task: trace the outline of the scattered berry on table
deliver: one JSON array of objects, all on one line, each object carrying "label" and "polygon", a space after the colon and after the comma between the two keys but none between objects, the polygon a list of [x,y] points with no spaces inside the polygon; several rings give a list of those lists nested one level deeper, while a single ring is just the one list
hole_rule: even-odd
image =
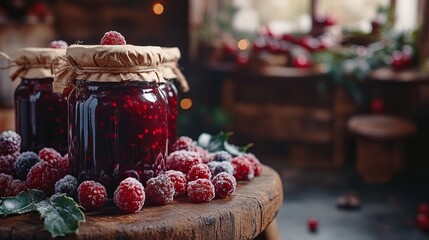
[{"label": "scattered berry on table", "polygon": [[113,200],[116,205],[123,211],[127,213],[135,213],[140,211],[144,204],[145,200],[145,193],[143,185],[138,181],[134,178],[129,177],[121,182],[115,191]]},{"label": "scattered berry on table", "polygon": [[40,162],[40,158],[39,157],[36,153],[32,152],[24,152],[19,155],[14,164],[14,169],[15,175],[18,179],[22,180],[26,180],[28,172],[36,163]]},{"label": "scattered berry on table", "polygon": [[78,198],[81,205],[87,210],[92,210],[97,209],[101,207],[106,203],[107,199],[107,193],[105,187],[99,183],[91,180],[89,181],[85,181],[80,184],[77,190],[78,194]]},{"label": "scattered berry on table", "polygon": [[319,222],[317,218],[313,217],[310,217],[307,221],[307,226],[309,231],[312,232],[316,232],[318,229]]},{"label": "scattered berry on table", "polygon": [[255,177],[256,176],[260,176],[260,175],[262,171],[262,167],[261,162],[257,159],[255,155],[251,153],[248,153],[241,156],[244,157],[248,159],[251,163],[253,167]]},{"label": "scattered berry on table", "polygon": [[11,197],[15,196],[24,191],[26,191],[28,190],[27,185],[25,181],[21,181],[21,180],[16,179],[11,182],[10,183],[6,191],[6,195],[5,196]]},{"label": "scattered berry on table", "polygon": [[101,40],[100,44],[103,45],[126,45],[126,41],[122,34],[116,31],[109,31],[105,33]]},{"label": "scattered berry on table", "polygon": [[43,191],[47,196],[51,196],[54,192],[55,183],[61,179],[61,175],[56,168],[47,162],[41,161],[34,165],[29,171],[27,175],[27,186],[30,188],[37,189]]},{"label": "scattered berry on table", "polygon": [[242,157],[235,157],[231,162],[234,168],[234,177],[238,180],[252,180],[254,177],[254,172],[252,163],[246,158]]},{"label": "scattered berry on table", "polygon": [[180,136],[172,146],[172,148],[170,152],[173,152],[181,150],[185,150],[195,152],[197,151],[197,146],[194,141],[190,138],[185,136]]},{"label": "scattered berry on table", "polygon": [[0,173],[0,197],[2,197],[6,195],[7,188],[8,188],[10,184],[13,180],[13,177],[10,175],[2,173]]},{"label": "scattered berry on table", "polygon": [[206,164],[201,163],[193,166],[192,166],[187,175],[188,182],[189,181],[193,181],[199,179],[205,178],[206,179],[211,179],[211,172],[209,168]]},{"label": "scattered berry on table", "polygon": [[219,152],[215,152],[213,157],[213,161],[220,162],[228,161],[230,162],[233,158],[231,154],[225,151],[217,151]]},{"label": "scattered berry on table", "polygon": [[179,171],[173,170],[169,170],[165,172],[165,175],[169,177],[170,179],[174,184],[174,188],[175,192],[174,196],[179,196],[184,194],[185,192],[186,194],[187,183],[187,179],[185,174]]},{"label": "scattered berry on table", "polygon": [[15,153],[11,154],[5,155],[0,155],[0,173],[9,174],[7,175],[12,175],[14,174],[13,167],[14,169],[14,164],[19,154],[20,153],[15,154]]},{"label": "scattered berry on table", "polygon": [[220,173],[223,172],[233,175],[234,173],[234,169],[233,165],[229,162],[220,162],[214,166],[211,172],[212,172],[212,176],[215,176]]},{"label": "scattered berry on table", "polygon": [[167,157],[166,164],[168,170],[175,170],[180,171],[186,174],[188,173],[192,166],[196,165],[202,162],[201,158],[199,154],[195,152],[183,150],[179,150],[181,151],[177,151],[173,152]]},{"label": "scattered berry on table", "polygon": [[146,195],[149,202],[159,205],[165,205],[170,203],[174,200],[173,199],[175,193],[175,189],[174,191],[175,186],[168,176],[164,175],[158,175],[157,177],[149,179],[146,184]]},{"label": "scattered berry on table", "polygon": [[215,193],[216,197],[221,198],[226,198],[236,191],[236,180],[233,175],[229,174],[225,172],[220,172],[222,173],[217,174],[212,180],[215,189]]},{"label": "scattered berry on table", "polygon": [[188,185],[187,190],[189,199],[193,202],[199,203],[208,202],[212,200],[215,196],[215,190],[213,185],[210,180],[206,179],[197,179],[197,180],[189,182],[188,181]]},{"label": "scattered berry on table", "polygon": [[57,40],[55,41],[51,41],[48,46],[49,48],[53,48],[64,49],[68,47],[68,45],[65,41],[61,40]]},{"label": "scattered berry on table", "polygon": [[17,152],[21,151],[20,150],[21,138],[16,132],[12,131],[3,131],[0,135],[0,155],[5,155]]},{"label": "scattered berry on table", "polygon": [[146,182],[150,179],[154,177],[155,177],[155,172],[152,170],[148,169],[144,169],[142,173],[140,178],[143,185],[146,186]]},{"label": "scattered berry on table", "polygon": [[68,196],[74,198],[78,197],[77,196],[77,194],[78,182],[76,178],[70,175],[66,175],[66,176],[56,182],[54,187],[55,193],[64,193]]}]

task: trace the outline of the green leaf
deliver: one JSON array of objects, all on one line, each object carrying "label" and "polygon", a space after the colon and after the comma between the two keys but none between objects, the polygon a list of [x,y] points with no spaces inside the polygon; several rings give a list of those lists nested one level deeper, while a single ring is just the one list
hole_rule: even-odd
[{"label": "green leaf", "polygon": [[42,201],[45,197],[44,192],[37,190],[30,190],[26,192],[22,192],[14,197],[10,197],[2,198],[0,209],[0,215],[3,215],[5,217],[12,214],[21,214],[37,210],[36,209],[36,204]]},{"label": "green leaf", "polygon": [[50,198],[46,200],[39,202],[36,206],[37,210],[41,215],[44,220],[45,229],[48,230],[53,238],[59,236],[64,236],[69,233],[77,233],[80,222],[85,222],[85,216],[83,212],[79,208],[79,207],[73,199],[62,194],[63,195],[54,195]]},{"label": "green leaf", "polygon": [[231,144],[227,143],[229,142],[224,142],[224,149],[230,153],[231,154],[235,156],[239,156],[245,154],[250,147],[253,146],[253,143],[250,143],[244,146],[238,146]]},{"label": "green leaf", "polygon": [[243,146],[238,146],[228,143],[228,141],[229,137],[234,134],[231,132],[223,133],[225,132],[220,132],[219,134],[215,135],[211,135],[207,133],[204,133],[199,136],[197,144],[208,151],[208,152],[225,151],[226,151],[235,156],[238,156],[243,154],[254,144],[250,144]]}]

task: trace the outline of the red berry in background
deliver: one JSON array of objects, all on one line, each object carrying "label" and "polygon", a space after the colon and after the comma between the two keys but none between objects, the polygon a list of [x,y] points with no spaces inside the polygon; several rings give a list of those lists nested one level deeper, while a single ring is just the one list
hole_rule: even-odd
[{"label": "red berry in background", "polygon": [[311,217],[307,220],[307,226],[309,231],[312,232],[316,232],[318,229],[319,222],[317,218]]},{"label": "red berry in background", "polygon": [[259,37],[255,39],[252,46],[252,49],[257,51],[261,50],[266,49],[268,43],[267,38],[263,37]]},{"label": "red berry in background", "polygon": [[175,170],[183,172],[183,173],[187,174],[192,167],[193,166],[203,162],[202,161],[201,156],[196,152],[189,151],[183,150],[179,150],[181,151],[176,151],[171,153],[167,158],[166,161],[166,166],[168,170]]},{"label": "red berry in background", "polygon": [[283,40],[288,42],[292,42],[292,43],[296,42],[296,38],[292,35],[288,34],[283,34],[281,38]]},{"label": "red berry in background", "polygon": [[77,190],[78,194],[78,198],[81,205],[87,210],[92,210],[97,209],[101,207],[106,203],[107,199],[107,194],[106,189],[104,186],[97,182],[91,180],[89,181],[85,181],[80,184]]},{"label": "red berry in background", "polygon": [[429,231],[429,216],[423,213],[420,213],[417,215],[417,219],[416,219],[418,227],[422,230],[425,231]]},{"label": "red berry in background", "polygon": [[257,159],[255,155],[251,153],[246,153],[248,154],[245,154],[241,157],[244,157],[250,161],[253,167],[254,175],[259,177],[262,171],[262,165],[258,159]]},{"label": "red berry in background", "polygon": [[13,180],[8,187],[6,191],[6,195],[5,196],[11,197],[15,196],[24,191],[27,191],[27,185],[25,181],[17,180]]},{"label": "red berry in background", "polygon": [[54,149],[52,148],[47,148],[45,147],[39,151],[38,155],[40,158],[40,159],[48,162],[53,165],[56,165],[56,162],[62,160],[62,158],[61,154]]},{"label": "red berry in background", "polygon": [[126,45],[126,41],[124,37],[119,32],[113,31],[108,31],[110,32],[106,32],[102,38],[100,44],[103,45]]},{"label": "red berry in background", "polygon": [[58,170],[53,166],[47,162],[41,161],[32,166],[27,175],[27,184],[29,188],[37,189],[43,191],[48,197],[54,193],[54,187],[56,182],[62,178]]},{"label": "red berry in background", "polygon": [[218,174],[212,179],[212,184],[214,185],[215,191],[215,196],[219,198],[226,198],[234,193],[236,189],[236,179],[230,174],[223,172],[222,172]]},{"label": "red berry in background", "polygon": [[174,184],[174,189],[175,191],[174,196],[179,196],[184,194],[185,192],[186,194],[187,182],[186,175],[183,173],[179,171],[171,170],[169,170],[165,172],[165,175],[169,177],[170,179]]},{"label": "red berry in background", "polygon": [[180,136],[172,146],[170,153],[173,152],[181,150],[193,151],[193,152],[197,151],[197,147],[198,147],[195,143],[191,138],[184,136]]},{"label": "red berry in background", "polygon": [[61,40],[56,40],[58,41],[53,41],[49,43],[48,47],[50,48],[65,49],[69,46],[68,45],[65,41]]},{"label": "red berry in background", "polygon": [[9,175],[2,173],[0,173],[0,197],[2,197],[6,195],[6,192],[10,184],[13,180],[13,177]]},{"label": "red berry in background", "polygon": [[211,172],[209,168],[206,164],[200,163],[202,164],[199,164],[192,166],[187,175],[188,182],[189,181],[193,181],[199,179],[203,179],[203,178],[207,179],[211,179]]},{"label": "red berry in background", "polygon": [[246,158],[240,156],[233,159],[232,159],[231,163],[234,168],[234,177],[238,180],[252,180],[254,177],[254,172],[252,163]]},{"label": "red berry in background", "polygon": [[384,103],[381,99],[377,98],[376,98],[372,100],[371,105],[371,111],[374,113],[381,113],[384,109]]},{"label": "red berry in background", "polygon": [[239,67],[245,66],[248,62],[248,57],[242,54],[238,54],[238,56],[236,58],[236,65]]},{"label": "red berry in background", "polygon": [[160,175],[156,177],[149,179],[146,183],[146,187],[145,191],[147,199],[152,203],[159,205],[166,205],[172,202],[174,197],[175,191],[175,184],[171,181],[169,176],[164,175]]},{"label": "red berry in background", "polygon": [[237,46],[235,44],[231,43],[225,43],[223,46],[223,50],[224,54],[229,55],[236,55],[236,54],[238,50],[237,51]]},{"label": "red berry in background", "polygon": [[319,49],[321,44],[319,39],[311,36],[305,36],[300,39],[299,44],[300,45],[310,51],[313,51]]},{"label": "red berry in background", "polygon": [[19,152],[15,153],[6,155],[0,155],[0,173],[8,174],[9,175],[13,175],[14,173],[13,168],[16,160],[19,155]]},{"label": "red berry in background", "polygon": [[188,185],[187,190],[189,199],[193,202],[199,203],[208,202],[212,200],[215,196],[215,190],[213,185],[211,181],[207,179],[197,179],[197,180],[189,182],[188,181]]},{"label": "red berry in background", "polygon": [[199,154],[202,160],[203,161],[201,162],[206,164],[212,160],[208,152],[204,149],[198,146],[195,147],[197,153]]},{"label": "red berry in background", "polygon": [[331,26],[336,25],[336,21],[337,22],[335,17],[333,15],[327,14],[329,15],[326,15],[323,21],[323,25],[326,26]]},{"label": "red berry in background", "polygon": [[429,215],[429,204],[425,203],[420,203],[418,206],[418,213],[422,213],[427,215],[428,217]]},{"label": "red berry in background", "polygon": [[293,58],[292,62],[292,66],[296,68],[310,68],[312,67],[312,63],[310,59],[307,57],[303,55],[301,55]]},{"label": "red berry in background", "polygon": [[407,67],[411,64],[412,60],[412,55],[406,54],[405,54],[401,51],[395,51],[394,53],[393,51],[391,58],[391,62],[390,64],[393,68],[398,70],[403,69]]},{"label": "red berry in background", "polygon": [[138,181],[134,178],[130,177],[122,181],[114,192],[114,196],[113,200],[116,205],[123,211],[127,213],[135,213],[140,211],[143,206],[145,202],[146,197],[143,185]]},{"label": "red berry in background", "polygon": [[0,155],[3,155],[12,154],[20,151],[21,137],[16,132],[12,131],[5,131],[0,134]]}]

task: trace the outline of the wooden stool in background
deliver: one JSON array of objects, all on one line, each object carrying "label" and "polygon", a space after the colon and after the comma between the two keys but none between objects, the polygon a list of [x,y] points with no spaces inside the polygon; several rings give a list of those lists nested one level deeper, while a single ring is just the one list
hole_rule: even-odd
[{"label": "wooden stool in background", "polygon": [[386,182],[390,180],[394,174],[400,170],[404,163],[404,145],[406,137],[414,133],[416,129],[415,124],[407,120],[397,117],[382,115],[360,115],[351,118],[348,123],[348,127],[351,132],[357,135],[357,169],[366,182]]}]

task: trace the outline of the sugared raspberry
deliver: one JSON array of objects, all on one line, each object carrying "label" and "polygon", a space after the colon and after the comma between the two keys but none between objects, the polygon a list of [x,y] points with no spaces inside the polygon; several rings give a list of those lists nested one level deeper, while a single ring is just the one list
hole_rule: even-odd
[{"label": "sugared raspberry", "polygon": [[68,196],[74,198],[78,197],[77,196],[77,194],[78,182],[76,178],[70,175],[66,175],[66,176],[56,182],[54,187],[55,193],[64,193]]},{"label": "sugared raspberry", "polygon": [[2,173],[0,173],[0,197],[4,197],[6,193],[7,189],[12,181],[13,181],[13,177],[9,175]]},{"label": "sugared raspberry", "polygon": [[14,173],[14,169],[13,171],[14,165],[14,164],[19,154],[20,153],[15,153],[11,154],[5,155],[0,155],[0,173],[8,174],[9,175],[13,175]]},{"label": "sugared raspberry", "polygon": [[186,174],[188,173],[192,166],[196,165],[202,162],[201,158],[199,154],[195,152],[183,150],[179,150],[181,151],[176,151],[170,154],[167,158],[166,163],[167,169],[180,171]]},{"label": "sugared raspberry", "polygon": [[144,204],[145,200],[145,193],[143,185],[138,181],[134,178],[129,177],[121,182],[115,191],[113,200],[116,205],[123,211],[127,213],[135,213],[140,211]]},{"label": "sugared raspberry", "polygon": [[189,199],[193,202],[199,203],[208,202],[212,200],[215,196],[215,190],[213,185],[210,180],[206,179],[197,179],[197,180],[189,182],[188,183],[187,192],[188,190],[188,195]]},{"label": "sugared raspberry", "polygon": [[144,169],[142,173],[140,178],[143,185],[146,186],[146,182],[150,179],[155,177],[155,172],[152,170],[148,169]]},{"label": "sugared raspberry", "polygon": [[36,163],[40,162],[40,158],[39,157],[36,153],[32,152],[24,152],[19,155],[14,164],[14,169],[15,175],[18,179],[22,180],[26,180],[27,179],[27,175],[29,171]]},{"label": "sugared raspberry", "polygon": [[230,174],[223,172],[218,174],[212,179],[212,182],[215,189],[215,193],[216,197],[221,198],[226,198],[236,191],[236,179]]},{"label": "sugared raspberry", "polygon": [[126,41],[124,37],[119,32],[115,31],[108,31],[110,32],[106,32],[102,38],[100,44],[103,45],[126,45]]},{"label": "sugared raspberry", "polygon": [[56,162],[60,161],[62,158],[61,154],[54,149],[45,147],[39,151],[38,155],[40,159],[48,162],[52,165],[56,166]]},{"label": "sugared raspberry", "polygon": [[232,159],[233,158],[231,154],[225,151],[217,151],[219,152],[215,152],[213,157],[213,161],[219,162],[223,162],[226,161],[230,162]]},{"label": "sugared raspberry", "polygon": [[30,170],[27,175],[27,186],[30,188],[37,189],[43,191],[48,197],[54,193],[54,187],[56,182],[62,177],[56,168],[47,162],[41,161],[34,165]]},{"label": "sugared raspberry", "polygon": [[5,196],[11,197],[15,196],[24,191],[26,191],[28,190],[27,185],[25,181],[18,180],[16,179],[11,182],[6,191],[6,195]]},{"label": "sugared raspberry", "polygon": [[191,138],[184,136],[180,136],[172,146],[172,148],[170,152],[173,152],[181,150],[185,150],[195,152],[197,151],[196,147],[197,147],[193,140]]},{"label": "sugared raspberry", "polygon": [[205,178],[206,179],[210,179],[211,177],[211,172],[209,168],[206,164],[201,163],[193,166],[191,168],[187,175],[188,181],[192,181]]},{"label": "sugared raspberry", "polygon": [[234,173],[234,169],[233,165],[229,162],[220,162],[215,166],[214,166],[211,172],[213,177],[222,172],[224,172],[233,175]]},{"label": "sugared raspberry", "polygon": [[11,154],[15,152],[19,152],[20,150],[21,138],[16,132],[12,131],[5,131],[0,134],[0,155],[4,155]]},{"label": "sugared raspberry", "polygon": [[195,149],[196,149],[195,151],[200,154],[202,160],[203,161],[201,162],[206,164],[212,161],[212,157],[210,155],[207,151],[199,146],[196,146]]},{"label": "sugared raspberry", "polygon": [[55,41],[51,41],[48,46],[49,48],[53,48],[64,49],[68,47],[68,45],[65,41],[61,40],[57,40]]},{"label": "sugared raspberry", "polygon": [[262,171],[262,166],[261,162],[257,159],[255,155],[251,153],[248,153],[241,156],[244,157],[248,159],[251,163],[253,167],[255,177],[256,176],[260,176],[260,175]]},{"label": "sugared raspberry", "polygon": [[250,180],[254,178],[254,174],[253,167],[252,163],[246,158],[239,156],[241,157],[235,157],[231,162],[234,168],[234,177],[238,180]]},{"label": "sugared raspberry", "polygon": [[170,179],[174,184],[174,188],[175,192],[174,196],[179,196],[184,194],[185,192],[186,194],[187,182],[186,175],[183,173],[179,171],[171,170],[169,170],[165,172],[165,175],[169,177]]},{"label": "sugared raspberry", "polygon": [[175,192],[174,188],[175,186],[168,176],[164,175],[158,175],[157,177],[149,179],[146,184],[146,195],[149,202],[159,205],[165,205],[170,203],[174,200],[173,199]]},{"label": "sugared raspberry", "polygon": [[85,181],[80,184],[77,190],[78,194],[78,198],[81,205],[87,210],[92,210],[97,209],[101,207],[106,203],[107,199],[107,193],[105,187],[99,183],[91,180],[89,181]]}]

